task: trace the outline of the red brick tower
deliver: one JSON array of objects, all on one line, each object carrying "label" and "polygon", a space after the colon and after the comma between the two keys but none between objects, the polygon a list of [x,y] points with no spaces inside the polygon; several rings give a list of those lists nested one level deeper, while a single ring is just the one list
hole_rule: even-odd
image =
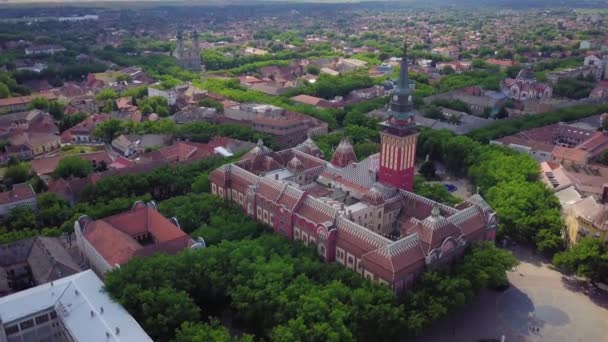
[{"label": "red brick tower", "polygon": [[408,71],[407,50],[404,44],[403,54],[399,79],[395,88],[388,113],[388,120],[382,123],[380,160],[379,171],[379,181],[384,184],[409,191],[413,190],[417,134],[414,118],[415,112],[413,108],[409,76]]}]

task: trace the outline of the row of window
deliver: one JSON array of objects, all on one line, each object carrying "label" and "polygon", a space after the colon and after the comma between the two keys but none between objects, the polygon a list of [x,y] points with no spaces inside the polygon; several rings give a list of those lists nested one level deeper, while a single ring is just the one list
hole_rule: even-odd
[{"label": "row of window", "polygon": [[[24,330],[31,328],[35,325],[43,324],[47,322],[51,319],[56,319],[57,315],[55,311],[50,311],[50,315],[46,313],[35,317],[36,318],[26,320],[21,322],[20,323],[5,327],[5,331],[7,335],[12,335]],[[55,323],[52,324],[55,326]]]}]

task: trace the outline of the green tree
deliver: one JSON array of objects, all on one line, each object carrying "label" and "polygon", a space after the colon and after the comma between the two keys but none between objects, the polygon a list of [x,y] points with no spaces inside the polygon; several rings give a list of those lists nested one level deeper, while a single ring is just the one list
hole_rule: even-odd
[{"label": "green tree", "polygon": [[61,159],[53,173],[53,178],[57,179],[60,178],[67,179],[72,177],[76,177],[81,178],[85,177],[93,172],[93,168],[90,162],[77,156],[68,156]]},{"label": "green tree", "polygon": [[169,288],[162,287],[156,290],[147,289],[138,293],[137,298],[139,315],[138,320],[142,325],[145,331],[156,341],[171,341],[177,328],[181,326],[182,322],[193,321],[198,321],[200,318],[200,309],[193,302],[191,298],[187,293]]},{"label": "green tree", "polygon": [[116,92],[113,89],[109,88],[105,88],[98,92],[95,96],[96,100],[105,102],[109,100],[115,100],[118,96]]},{"label": "green tree", "polygon": [[44,227],[59,227],[64,222],[69,219],[72,214],[68,203],[63,199],[54,193],[46,192],[37,196],[38,216],[41,222]]},{"label": "green tree", "polygon": [[[502,182],[488,190],[486,196],[488,200],[493,206],[500,220],[499,229],[500,233],[521,241],[527,241],[538,244],[541,240],[540,232],[546,230],[553,232],[556,236],[560,236],[562,224],[560,217],[560,206],[556,197],[540,182],[510,181],[512,182]],[[545,250],[550,253],[556,250]]]},{"label": "green tree", "polygon": [[47,111],[49,110],[50,103],[49,100],[43,97],[37,97],[33,99],[32,100],[29,106],[29,107],[33,109],[37,109]]},{"label": "green tree", "polygon": [[5,226],[9,229],[14,230],[37,229],[38,226],[36,216],[33,210],[28,206],[19,206],[12,209],[7,216],[4,222]]},{"label": "green tree", "polygon": [[320,68],[315,65],[311,64],[309,64],[306,69],[306,72],[313,75],[319,75],[320,71]]},{"label": "green tree", "polygon": [[18,164],[9,165],[6,170],[4,176],[4,183],[9,186],[11,186],[15,184],[22,183],[28,180],[30,176],[30,168],[29,164],[25,163],[16,163]]},{"label": "green tree", "polygon": [[569,249],[565,251],[555,254],[553,258],[553,263],[559,268],[568,273],[574,273],[579,276],[586,277],[594,281],[608,281],[608,250],[605,245],[599,239],[592,237],[587,237],[582,239]]},{"label": "green tree", "polygon": [[216,100],[210,98],[206,98],[199,101],[199,106],[210,108],[214,108],[216,109],[218,113],[223,113],[224,109],[224,107],[222,103]]},{"label": "green tree", "polygon": [[440,108],[434,105],[431,105],[426,107],[424,112],[424,116],[431,119],[439,120],[443,121],[444,117],[443,113]]},{"label": "green tree", "polygon": [[115,138],[119,136],[123,131],[125,127],[125,123],[123,121],[116,119],[112,119],[105,121],[96,126],[93,132],[93,136],[97,139],[101,140],[107,143],[109,143]]},{"label": "green tree", "polygon": [[176,332],[175,342],[205,342],[209,341],[224,342],[253,342],[253,338],[247,334],[240,337],[232,337],[227,329],[220,324],[220,322],[214,319],[207,323],[198,323],[184,322]]},{"label": "green tree", "polygon": [[10,96],[11,94],[10,90],[6,84],[0,82],[0,98],[6,98]]},{"label": "green tree", "polygon": [[419,172],[424,178],[428,180],[432,180],[436,178],[436,171],[435,166],[433,161],[429,160],[426,160],[420,167]]},{"label": "green tree", "polygon": [[[608,151],[603,151],[597,158],[597,162],[601,164],[608,165]],[[607,122],[608,122],[608,120],[604,120]]]},{"label": "green tree", "polygon": [[49,105],[49,112],[54,119],[58,121],[62,120],[64,116],[64,108],[65,106],[61,103],[57,101],[51,101]]}]

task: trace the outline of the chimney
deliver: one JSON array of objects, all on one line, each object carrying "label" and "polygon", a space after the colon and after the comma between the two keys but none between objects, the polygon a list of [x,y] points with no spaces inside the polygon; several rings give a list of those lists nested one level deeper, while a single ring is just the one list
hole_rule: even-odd
[{"label": "chimney", "polygon": [[604,183],[606,184],[603,184],[601,202],[604,204],[608,203],[608,183]]}]

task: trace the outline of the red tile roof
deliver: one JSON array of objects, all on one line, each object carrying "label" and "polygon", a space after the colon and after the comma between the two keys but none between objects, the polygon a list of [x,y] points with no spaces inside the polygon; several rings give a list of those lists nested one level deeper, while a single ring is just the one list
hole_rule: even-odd
[{"label": "red tile roof", "polygon": [[[150,251],[158,252],[175,253],[180,251],[191,245],[191,241],[188,235],[167,218],[162,215],[152,206],[138,203],[130,211],[93,221],[85,222],[82,234],[110,265],[124,264],[134,256],[144,254],[149,255]],[[135,238],[148,233],[153,237],[154,244],[147,246],[140,245]]]},{"label": "red tile roof", "polygon": [[27,183],[21,183],[19,184],[14,184],[12,190],[0,192],[0,205],[4,205],[37,197],[31,186]]}]

